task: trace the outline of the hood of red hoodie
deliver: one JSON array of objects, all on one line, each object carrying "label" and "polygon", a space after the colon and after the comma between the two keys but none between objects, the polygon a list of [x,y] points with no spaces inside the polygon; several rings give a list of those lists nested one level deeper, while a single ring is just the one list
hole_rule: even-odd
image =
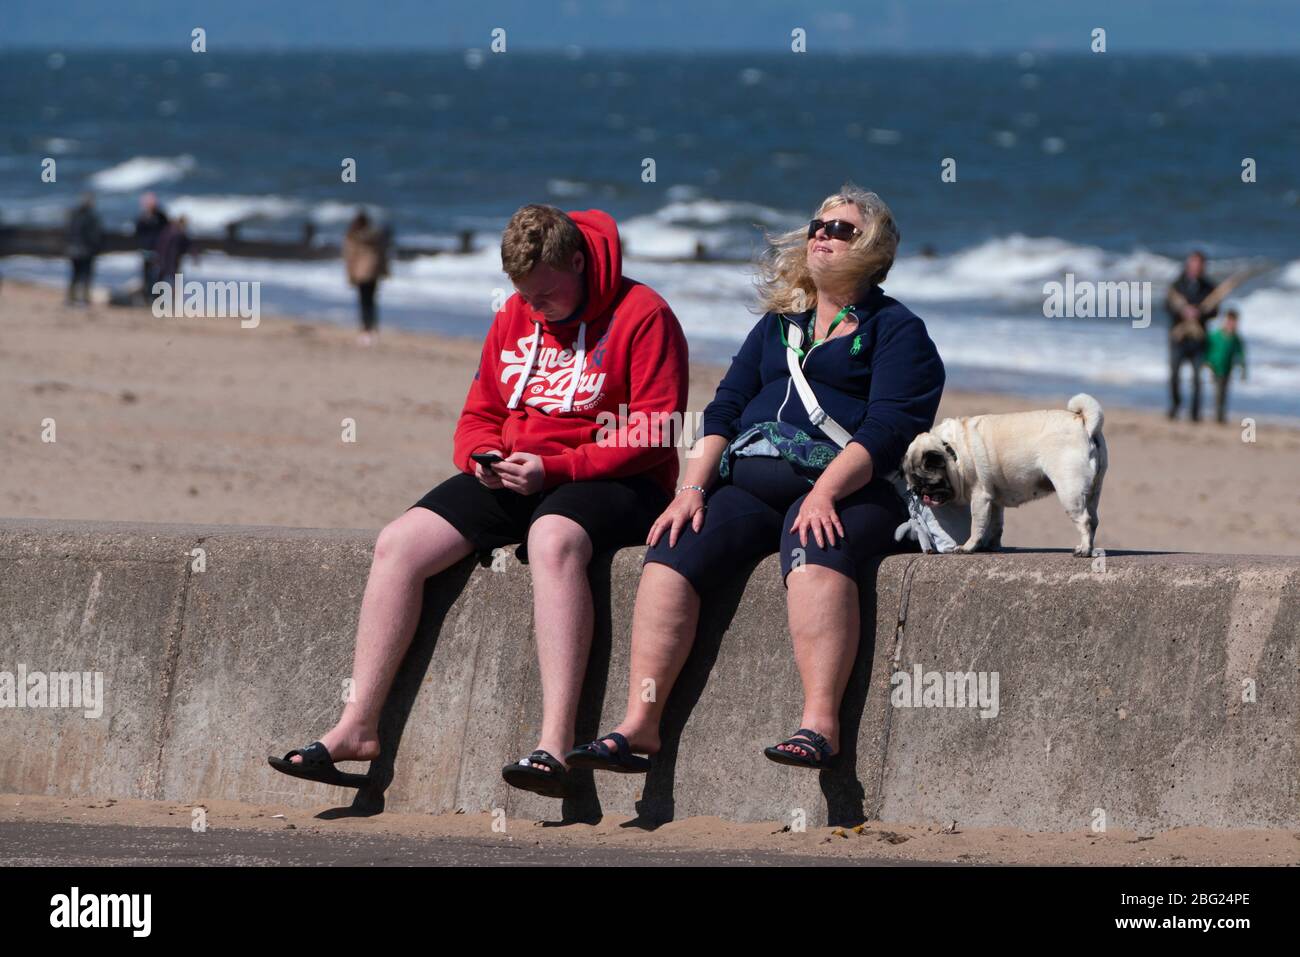
[{"label": "hood of red hoodie", "polygon": [[605,316],[619,294],[623,282],[622,269],[621,244],[616,222],[609,214],[599,210],[567,211],[585,239],[585,303],[578,316],[558,322],[550,322],[539,312],[524,304],[524,308],[530,322],[540,322],[545,330],[553,334],[576,330],[580,322],[592,323]]},{"label": "hood of red hoodie", "polygon": [[[454,437],[455,464],[470,475],[476,473],[472,453],[496,449],[508,454],[519,450],[541,456],[546,488],[565,482],[648,474],[669,494],[674,487],[678,466],[676,448],[658,443],[611,443],[607,448],[595,440],[606,414],[617,415],[620,409],[648,415],[680,413],[686,406],[686,341],[670,308],[654,291],[622,275],[621,244],[615,220],[603,211],[591,210],[568,213],[583,235],[586,255],[584,271],[585,300],[573,319],[551,324],[516,293],[494,319]],[[621,320],[611,322],[616,309]]]}]

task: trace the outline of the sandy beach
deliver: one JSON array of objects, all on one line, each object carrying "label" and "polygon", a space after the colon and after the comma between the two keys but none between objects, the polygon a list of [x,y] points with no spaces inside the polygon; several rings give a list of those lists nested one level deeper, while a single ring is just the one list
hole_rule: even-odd
[{"label": "sandy beach", "polygon": [[[512,846],[557,855],[585,848],[622,850],[622,860],[635,861],[639,851],[708,851],[733,859],[748,852],[773,853],[797,863],[946,863],[962,865],[1241,866],[1295,866],[1300,860],[1300,834],[1285,831],[1176,828],[1150,835],[1114,827],[1101,834],[1086,829],[1065,833],[1035,833],[1006,828],[915,826],[868,822],[853,828],[811,827],[801,833],[776,823],[737,824],[712,817],[692,817],[649,828],[625,818],[606,816],[598,823],[566,822],[509,817],[502,833],[491,814],[464,812],[431,815],[388,811],[377,816],[357,816],[323,806],[311,809],[210,800],[197,805],[160,801],[0,794],[0,823],[31,826],[52,822],[109,827],[165,828],[187,837],[194,808],[203,807],[212,830],[273,833],[291,831],[330,839],[345,849],[361,838],[401,838],[419,843],[450,839],[471,843],[479,860],[493,860],[487,852]],[[47,862],[48,848],[16,847],[0,860],[10,865]],[[157,863],[151,843],[141,843],[134,863]]]},{"label": "sandy beach", "polygon": [[[478,342],[388,330],[372,348],[358,348],[353,329],[290,319],[264,318],[256,328],[242,329],[237,319],[158,319],[145,309],[65,308],[57,290],[8,282],[0,288],[0,511],[6,516],[155,522],[259,524],[377,529],[454,471],[449,461],[452,431],[479,354]],[[1253,442],[1243,441],[1240,425],[1170,423],[1160,415],[1111,406],[1104,425],[1112,460],[1101,505],[1100,548],[1295,555],[1300,526],[1300,501],[1293,487],[1300,459],[1300,429],[1260,421]],[[1018,547],[1071,547],[1074,530],[1053,497],[1007,513],[1006,545]],[[1034,408],[1035,404],[1019,398],[949,390],[940,417]],[[722,369],[693,364],[689,408],[699,411],[710,399]],[[355,420],[356,442],[343,442],[344,419]],[[47,420],[53,420],[55,442],[42,441]]]}]

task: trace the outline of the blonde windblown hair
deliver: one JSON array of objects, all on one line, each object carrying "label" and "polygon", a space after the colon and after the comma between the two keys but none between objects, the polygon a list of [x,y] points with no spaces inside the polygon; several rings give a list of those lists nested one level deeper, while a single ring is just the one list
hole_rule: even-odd
[{"label": "blonde windblown hair", "polygon": [[878,195],[850,183],[822,201],[813,218],[821,218],[828,209],[851,204],[856,206],[863,216],[865,228],[851,243],[847,254],[814,280],[807,261],[807,227],[803,226],[785,233],[767,236],[768,247],[759,264],[758,289],[760,305],[765,312],[798,313],[815,307],[818,300],[817,285],[852,299],[867,289],[884,281],[894,261],[900,237],[892,212]]}]

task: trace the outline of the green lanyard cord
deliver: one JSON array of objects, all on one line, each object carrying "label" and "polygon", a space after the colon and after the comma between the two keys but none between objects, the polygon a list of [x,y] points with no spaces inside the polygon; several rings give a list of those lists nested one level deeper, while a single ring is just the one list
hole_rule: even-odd
[{"label": "green lanyard cord", "polygon": [[837,314],[830,325],[825,336],[821,339],[814,339],[816,317],[815,313],[810,319],[808,338],[813,340],[806,351],[798,347],[791,346],[784,331],[784,324],[779,324],[779,332],[783,345],[788,349],[792,349],[801,360],[805,359],[808,353],[817,346],[828,340],[837,326],[849,312],[853,310],[854,305],[850,304],[843,307]]}]

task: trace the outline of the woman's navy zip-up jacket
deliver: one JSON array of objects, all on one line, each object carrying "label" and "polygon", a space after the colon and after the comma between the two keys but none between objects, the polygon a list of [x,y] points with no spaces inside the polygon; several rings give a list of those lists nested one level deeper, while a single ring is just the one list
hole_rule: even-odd
[{"label": "woman's navy zip-up jacket", "polygon": [[[911,439],[932,427],[945,380],[944,366],[922,320],[875,286],[852,312],[859,319],[856,331],[827,340],[804,354],[803,369],[822,409],[852,435],[871,455],[874,476],[885,476],[897,468]],[[797,426],[815,438],[831,441],[810,420],[790,377],[780,324],[799,323],[805,332],[805,351],[809,342],[806,331],[811,312],[789,317],[769,312],[756,324],[734,359],[702,417],[702,434],[734,438],[743,430],[759,422],[779,421]]]}]

